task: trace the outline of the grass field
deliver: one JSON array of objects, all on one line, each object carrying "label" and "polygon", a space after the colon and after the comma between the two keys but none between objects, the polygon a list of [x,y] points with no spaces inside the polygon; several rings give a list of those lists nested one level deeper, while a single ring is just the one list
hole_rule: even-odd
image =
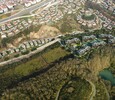
[{"label": "grass field", "polygon": [[33,72],[40,69],[41,68],[45,66],[47,66],[47,64],[48,64],[55,61],[56,60],[57,60],[62,57],[67,56],[65,55],[70,54],[68,52],[64,50],[59,47],[57,48],[56,48],[47,52],[40,56],[34,59],[33,59],[30,61],[24,64],[22,64],[18,66],[15,68],[15,72],[19,74],[26,75],[29,73]]},{"label": "grass field", "polygon": [[86,20],[94,20],[95,19],[95,15],[93,14],[90,16],[82,15],[82,18]]}]

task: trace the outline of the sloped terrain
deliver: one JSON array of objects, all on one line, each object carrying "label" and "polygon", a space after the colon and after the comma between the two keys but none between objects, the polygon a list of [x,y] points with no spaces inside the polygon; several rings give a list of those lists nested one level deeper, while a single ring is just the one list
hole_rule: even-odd
[{"label": "sloped terrain", "polygon": [[[16,86],[10,89],[5,90],[1,98],[3,100],[8,100],[8,98],[11,98],[13,100],[24,100],[22,99],[31,100],[42,100],[40,99],[49,100],[53,100],[56,98],[60,91],[59,91],[63,86],[65,84],[73,78],[71,77],[78,77],[84,79],[89,81],[87,82],[92,82],[92,84],[95,84],[95,82],[100,82],[98,77],[99,71],[104,70],[102,69],[110,67],[111,64],[114,64],[115,60],[114,58],[115,56],[115,49],[114,49],[111,47],[103,47],[105,48],[100,48],[95,52],[91,55],[90,59],[79,59],[72,57],[72,56],[67,59],[64,60],[64,59],[54,65],[51,69],[47,70],[44,74],[41,74],[37,76],[24,81],[20,83]],[[85,87],[81,86],[82,87],[80,91],[81,95],[79,95],[79,98],[83,97],[82,98],[81,100],[84,98],[87,100],[89,100],[89,98],[87,99],[85,94],[81,92],[83,92],[82,88],[88,90],[86,89],[90,88],[90,84],[86,86],[81,79],[80,83],[85,85],[83,86]],[[91,93],[93,90],[92,91],[89,89],[89,96],[87,93],[87,97],[88,96],[91,98],[96,95]],[[96,99],[96,100],[100,100],[106,96],[108,95],[106,93],[104,97],[104,95],[98,95],[100,99]],[[72,86],[68,91],[72,91],[73,90]],[[76,91],[75,93],[74,91],[72,95],[75,95]],[[61,99],[59,100],[63,100],[65,99]],[[77,81],[76,84],[78,84]],[[98,88],[102,89],[99,87],[98,87]],[[96,92],[98,90],[97,88]],[[66,99],[69,100],[71,99]],[[63,91],[65,91],[64,89]],[[73,100],[75,100],[74,98]],[[103,90],[103,87],[102,88]]]}]

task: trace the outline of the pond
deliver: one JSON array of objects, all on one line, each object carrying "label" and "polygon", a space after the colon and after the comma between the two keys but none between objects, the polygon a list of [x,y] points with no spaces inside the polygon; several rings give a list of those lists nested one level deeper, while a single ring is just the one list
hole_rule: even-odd
[{"label": "pond", "polygon": [[111,72],[112,71],[107,70],[109,69],[105,69],[103,70],[99,73],[99,77],[100,75],[102,79],[110,81],[113,86],[115,86],[115,78]]}]

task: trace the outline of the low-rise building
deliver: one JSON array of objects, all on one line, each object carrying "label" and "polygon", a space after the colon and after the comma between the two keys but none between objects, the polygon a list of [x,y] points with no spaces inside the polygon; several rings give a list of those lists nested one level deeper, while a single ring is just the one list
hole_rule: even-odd
[{"label": "low-rise building", "polygon": [[1,35],[1,39],[6,38],[7,38],[6,34],[1,31],[0,33]]},{"label": "low-rise building", "polygon": [[100,33],[99,38],[104,39],[110,39],[115,37],[110,34],[101,34]]},{"label": "low-rise building", "polygon": [[105,46],[107,43],[103,41],[96,41],[92,43],[92,47],[94,47]]},{"label": "low-rise building", "polygon": [[113,39],[109,39],[108,42],[110,44],[115,44],[115,36]]},{"label": "low-rise building", "polygon": [[91,48],[90,46],[86,46],[82,48],[83,49],[78,50],[78,54],[81,55],[83,55],[92,49]]},{"label": "low-rise building", "polygon": [[86,42],[86,41],[91,40],[97,39],[96,38],[96,36],[95,35],[92,35],[88,36],[83,36],[82,40]]},{"label": "low-rise building", "polygon": [[80,39],[76,38],[72,38],[74,39],[68,40],[66,42],[67,44],[76,43],[80,43]]}]

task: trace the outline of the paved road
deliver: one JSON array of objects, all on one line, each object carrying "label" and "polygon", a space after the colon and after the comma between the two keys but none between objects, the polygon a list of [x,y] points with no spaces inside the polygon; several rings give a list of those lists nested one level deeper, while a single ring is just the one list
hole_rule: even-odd
[{"label": "paved road", "polygon": [[26,8],[24,8],[19,12],[7,18],[0,20],[0,23],[7,22],[7,21],[15,18],[18,17],[22,16],[29,13],[35,9],[38,8],[38,9],[48,4],[49,4],[49,2],[53,1],[51,0],[44,0],[46,1],[42,1],[41,3],[38,3],[30,7]]},{"label": "paved road", "polygon": [[55,100],[59,100],[59,95],[62,88],[62,86],[58,91],[56,95],[56,96]]},{"label": "paved road", "polygon": [[36,48],[38,49],[29,53],[30,54],[19,56],[21,57],[11,59],[7,61],[1,62],[0,61],[0,66],[5,66],[5,65],[14,63],[19,61],[23,59],[31,57],[31,56],[36,54],[37,53],[41,52],[42,51],[48,47],[54,44],[59,41],[61,40],[59,39],[55,39],[55,40],[48,43],[38,48]]}]

